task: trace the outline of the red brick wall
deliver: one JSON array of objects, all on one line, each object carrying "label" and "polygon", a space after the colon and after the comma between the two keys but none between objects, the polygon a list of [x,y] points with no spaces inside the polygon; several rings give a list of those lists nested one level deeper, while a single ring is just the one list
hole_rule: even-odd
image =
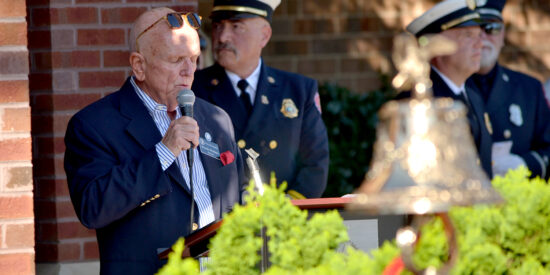
[{"label": "red brick wall", "polygon": [[[128,67],[127,40],[130,24],[138,14],[153,6],[173,6],[180,10],[199,10],[208,28],[211,0],[27,0],[27,16],[30,59],[30,94],[32,110],[32,134],[36,214],[36,261],[41,262],[58,262],[97,259],[98,254],[93,231],[87,230],[80,225],[70,204],[63,167],[63,138],[68,119],[79,109],[119,87],[129,72]],[[273,24],[274,35],[264,52],[265,61],[272,66],[308,75],[322,81],[336,82],[358,92],[373,90],[379,86],[378,72],[394,75],[390,57],[392,37],[423,10],[437,1],[433,0],[282,0],[281,6],[277,9]],[[508,5],[504,12],[509,25],[506,48],[502,59],[504,63],[542,78],[550,77],[550,3],[546,0],[508,0]],[[3,138],[7,136],[22,137],[12,131],[26,131],[19,121],[25,114],[25,103],[28,99],[26,73],[26,53],[0,51],[0,74],[4,75],[7,67],[4,62],[10,62],[9,70],[16,70],[21,76],[8,80],[0,79],[0,112],[11,117],[2,124],[2,129],[13,129],[10,133],[0,135],[0,148],[5,148],[4,143],[20,142],[30,148],[29,139]],[[26,45],[25,22],[0,23],[0,47],[5,44]],[[0,11],[24,15],[23,0],[0,0]],[[17,169],[0,166],[0,175],[11,173],[23,178],[30,176],[29,165]],[[9,194],[26,194],[31,187],[17,184],[16,191]],[[10,151],[13,157],[26,158],[29,153],[19,149]],[[23,201],[20,211],[33,204]],[[6,165],[11,162],[0,159],[0,165]],[[0,216],[4,206],[0,202]],[[3,182],[0,186],[13,186]],[[0,152],[0,157],[10,155]],[[2,192],[10,188],[2,187]]]},{"label": "red brick wall", "polygon": [[26,12],[24,0],[0,0],[0,274],[34,274],[34,227],[31,141],[30,127],[31,123],[29,101],[28,75],[29,69],[28,61]]},{"label": "red brick wall", "polygon": [[[366,92],[379,87],[378,71],[393,76],[394,70],[390,55],[394,34],[401,32],[408,23],[415,17],[438,1],[434,0],[283,0],[276,11],[273,22],[273,37],[263,53],[266,63],[275,67],[304,74],[317,79],[321,82],[329,81],[345,86],[356,92]],[[507,42],[501,59],[504,64],[531,74],[542,80],[550,77],[550,4],[549,0],[508,0],[503,14],[508,25]],[[213,0],[199,0],[199,11],[204,18],[208,18]]]},{"label": "red brick wall", "polygon": [[[36,262],[60,262],[90,260],[98,259],[98,251],[94,231],[84,228],[76,217],[70,201],[63,165],[64,144],[63,139],[68,119],[77,111],[88,104],[119,88],[129,74],[128,63],[128,36],[131,23],[143,12],[152,7],[169,6],[182,11],[192,11],[197,9],[196,0],[27,0],[29,50],[30,54],[30,97],[32,109],[32,134],[36,214]],[[11,3],[12,0],[0,0]]]}]

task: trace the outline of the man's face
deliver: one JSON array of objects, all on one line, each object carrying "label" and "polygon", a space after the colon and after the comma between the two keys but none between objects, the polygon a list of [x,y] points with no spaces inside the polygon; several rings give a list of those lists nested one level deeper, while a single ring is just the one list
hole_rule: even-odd
[{"label": "man's face", "polygon": [[454,72],[453,73],[466,78],[478,71],[480,66],[481,52],[482,43],[480,36],[481,29],[477,26],[470,27],[466,27],[450,29],[442,32],[441,34],[447,38],[455,42],[457,47],[457,51],[454,54],[442,57],[441,58],[448,68],[453,68]]},{"label": "man's face", "polygon": [[216,60],[221,66],[229,70],[237,73],[244,68],[248,69],[251,65],[256,64],[261,55],[261,50],[267,43],[270,37],[271,33],[266,33],[266,28],[270,28],[268,22],[261,18],[245,18],[247,19],[228,20],[224,20],[213,22],[212,27],[212,31],[213,53]]},{"label": "man's face", "polygon": [[188,27],[184,27],[180,29],[170,30],[165,26],[166,30],[161,30],[157,32],[153,33],[151,47],[144,53],[146,66],[144,84],[149,95],[159,103],[167,105],[170,110],[176,109],[177,103],[176,97],[179,91],[183,89],[190,89],[194,78],[194,73],[196,69],[197,59],[200,54],[200,47],[198,35],[196,31]]},{"label": "man's face", "polygon": [[501,50],[504,45],[504,25],[500,22],[494,22],[481,26],[485,31],[481,32],[482,45],[481,68],[481,72],[489,72],[493,67],[497,61]]}]

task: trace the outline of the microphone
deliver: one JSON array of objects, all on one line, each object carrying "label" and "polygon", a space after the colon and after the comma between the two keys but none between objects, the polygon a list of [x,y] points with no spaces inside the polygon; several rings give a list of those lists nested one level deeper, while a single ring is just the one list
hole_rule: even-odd
[{"label": "microphone", "polygon": [[179,105],[180,110],[183,116],[186,116],[193,117],[193,106],[195,101],[195,97],[194,93],[190,90],[189,89],[180,90],[177,96],[177,101]]},{"label": "microphone", "polygon": [[[177,99],[176,97],[181,112],[183,116],[193,117],[193,107],[195,100],[195,96],[193,92],[189,89],[185,89],[178,92]],[[187,157],[189,169],[189,183],[191,196],[190,219],[190,232],[194,231],[193,225],[194,221],[194,210],[195,198],[193,184],[193,174],[194,152],[193,145],[191,142],[191,147],[187,151]]]},{"label": "microphone", "polygon": [[[193,118],[193,106],[195,101],[195,97],[194,93],[190,90],[189,89],[185,89],[178,92],[177,99],[176,97],[182,116],[187,116]],[[193,144],[191,142],[191,148],[187,151],[189,166],[191,169],[193,162],[193,147],[192,149]]]}]

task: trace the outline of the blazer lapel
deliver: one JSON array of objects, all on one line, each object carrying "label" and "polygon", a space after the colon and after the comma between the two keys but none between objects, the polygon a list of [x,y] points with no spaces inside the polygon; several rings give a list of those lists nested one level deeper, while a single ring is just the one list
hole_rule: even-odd
[{"label": "blazer lapel", "polygon": [[[468,119],[472,135],[477,145],[480,143],[479,136],[480,138],[480,123],[479,118],[484,116],[483,114],[479,115],[475,108],[476,104],[478,104],[477,99],[473,92],[469,92],[469,88],[465,87],[469,102],[465,102],[466,99],[462,97],[457,95],[453,92],[439,75],[439,74],[432,69],[430,77],[433,82],[433,89],[434,97],[450,97],[456,100],[460,100],[464,104],[467,111],[467,119]],[[476,102],[471,102],[472,99]]]},{"label": "blazer lapel", "polygon": [[244,130],[248,121],[245,110],[235,92],[232,85],[223,68],[217,64],[215,65],[214,75],[210,84],[210,96],[213,103],[226,111],[231,117],[235,130],[236,138],[240,140],[240,135]]},{"label": "blazer lapel", "polygon": [[[201,153],[199,147],[197,147],[202,165],[204,169],[208,187],[210,192],[214,214],[214,217],[221,217],[221,196],[220,194],[224,187],[222,177],[219,173],[219,169],[222,165],[220,160],[206,155]],[[211,135],[218,134],[211,131],[205,120],[203,116],[200,115],[195,117],[196,120],[199,126],[200,136],[204,138],[206,133],[208,133]],[[213,135],[213,141],[216,141],[216,137]],[[219,147],[220,151],[224,148],[220,148]]]},{"label": "blazer lapel", "polygon": [[255,97],[253,110],[246,126],[243,137],[255,132],[262,132],[262,128],[269,127],[266,123],[265,117],[271,117],[270,112],[277,112],[278,101],[280,103],[282,94],[277,90],[279,84],[269,68],[262,62],[261,70]]},{"label": "blazer lapel", "polygon": [[[129,118],[130,122],[126,128],[126,132],[131,136],[146,150],[147,150],[155,146],[162,138],[153,119],[149,114],[141,99],[137,95],[133,87],[128,78],[122,89],[125,91],[121,96],[120,108],[121,114]],[[166,171],[169,176],[189,193],[190,191],[175,161]]]},{"label": "blazer lapel", "polygon": [[[505,105],[510,102],[509,97],[512,95],[511,92],[517,90],[510,88],[512,84],[509,78],[504,71],[501,66],[497,64],[497,71],[487,104],[487,111],[491,113],[497,113],[501,110],[509,108]],[[504,80],[507,79],[508,81]]]}]

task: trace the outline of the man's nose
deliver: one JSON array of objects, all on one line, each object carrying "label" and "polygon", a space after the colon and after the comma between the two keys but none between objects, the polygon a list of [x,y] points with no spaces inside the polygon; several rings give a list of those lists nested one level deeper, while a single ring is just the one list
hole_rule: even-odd
[{"label": "man's nose", "polygon": [[229,40],[231,36],[231,31],[229,26],[228,28],[228,24],[221,24],[218,28],[217,32],[218,34],[218,38],[220,42],[224,43],[228,41],[230,41]]},{"label": "man's nose", "polygon": [[180,74],[185,76],[192,75],[193,75],[196,69],[197,64],[190,59],[192,58],[185,58],[183,62],[182,63],[182,68],[180,72]]}]

